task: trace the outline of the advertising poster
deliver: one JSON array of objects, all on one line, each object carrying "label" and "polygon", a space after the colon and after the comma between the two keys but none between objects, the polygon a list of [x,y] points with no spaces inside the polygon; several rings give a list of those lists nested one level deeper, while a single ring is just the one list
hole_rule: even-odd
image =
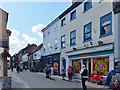
[{"label": "advertising poster", "polygon": [[81,65],[80,60],[73,60],[72,65],[75,73],[79,73],[80,69],[81,69]]},{"label": "advertising poster", "polygon": [[96,74],[105,74],[106,75],[109,71],[109,57],[104,57],[100,58],[93,58],[93,73]]},{"label": "advertising poster", "polygon": [[54,62],[54,73],[58,73],[58,62]]}]

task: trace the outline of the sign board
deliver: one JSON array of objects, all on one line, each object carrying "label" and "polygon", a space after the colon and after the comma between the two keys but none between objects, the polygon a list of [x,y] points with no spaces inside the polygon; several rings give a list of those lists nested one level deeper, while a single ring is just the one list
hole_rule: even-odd
[{"label": "sign board", "polygon": [[4,51],[4,48],[1,48],[0,46],[0,53],[1,55]]},{"label": "sign board", "polygon": [[114,0],[113,5],[113,11],[115,14],[120,13],[120,0]]}]

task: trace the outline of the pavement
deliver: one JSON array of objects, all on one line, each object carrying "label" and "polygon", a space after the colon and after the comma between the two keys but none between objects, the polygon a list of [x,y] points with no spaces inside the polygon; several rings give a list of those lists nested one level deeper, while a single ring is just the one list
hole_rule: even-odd
[{"label": "pavement", "polygon": [[[87,80],[86,84],[88,87],[93,88],[99,88],[108,89],[109,87],[102,85],[97,85],[96,83],[88,82]],[[81,79],[73,79],[72,82],[81,82]],[[57,78],[62,79],[62,76],[54,75],[51,76]],[[65,76],[65,80],[68,80],[67,76],[66,78]],[[38,74],[43,74],[46,75],[44,73],[40,73]],[[109,90],[110,90],[110,89],[109,88]]]},{"label": "pavement", "polygon": [[[102,85],[97,85],[96,83],[86,82],[86,85],[91,88],[102,88],[104,89],[109,88]],[[81,82],[81,80],[79,79],[73,79],[72,82]],[[61,76],[53,75],[51,76],[57,78],[62,79],[62,77]],[[2,79],[0,79],[0,90],[2,89]],[[39,73],[38,71],[38,74],[41,74],[46,75],[43,73]],[[69,80],[67,79],[69,78],[65,77],[66,80]]]},{"label": "pavement", "polygon": [[2,79],[0,79],[0,90],[2,89]]}]

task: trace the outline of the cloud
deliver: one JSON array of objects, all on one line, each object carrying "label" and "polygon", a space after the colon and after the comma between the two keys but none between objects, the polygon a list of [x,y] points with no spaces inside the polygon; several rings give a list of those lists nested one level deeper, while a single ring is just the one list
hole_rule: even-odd
[{"label": "cloud", "polygon": [[11,35],[9,39],[10,39],[9,43],[10,45],[10,54],[13,55],[13,54],[18,52],[21,48],[25,47],[26,43],[27,42],[22,41],[18,38],[20,34],[19,31],[18,31],[14,29],[15,30],[10,30],[12,31]]},{"label": "cloud", "polygon": [[25,41],[27,41],[27,43],[32,44],[36,42],[38,40],[36,38],[28,36],[29,35],[23,34],[22,35]]},{"label": "cloud", "polygon": [[32,27],[32,32],[37,33],[42,39],[43,35],[43,34],[41,30],[46,26],[42,24],[39,24]]},{"label": "cloud", "polygon": [[[28,45],[26,44],[31,44],[36,43],[37,39],[36,41],[36,38],[28,36],[30,35],[23,34],[21,35],[20,32],[14,29],[15,30],[11,30],[12,32],[9,39],[11,40],[9,40],[10,50],[10,54],[12,55],[19,52],[19,50],[20,50],[26,47]],[[20,37],[21,36],[23,37],[23,39]],[[21,39],[23,40],[20,40]]]}]

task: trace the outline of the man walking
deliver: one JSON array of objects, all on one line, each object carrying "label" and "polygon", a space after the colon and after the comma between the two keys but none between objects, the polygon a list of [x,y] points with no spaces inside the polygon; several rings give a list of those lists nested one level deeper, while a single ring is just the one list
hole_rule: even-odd
[{"label": "man walking", "polygon": [[87,87],[85,83],[87,81],[88,77],[88,71],[86,67],[84,66],[86,65],[82,65],[82,68],[80,72],[82,80],[82,84],[83,90],[87,90]]}]

